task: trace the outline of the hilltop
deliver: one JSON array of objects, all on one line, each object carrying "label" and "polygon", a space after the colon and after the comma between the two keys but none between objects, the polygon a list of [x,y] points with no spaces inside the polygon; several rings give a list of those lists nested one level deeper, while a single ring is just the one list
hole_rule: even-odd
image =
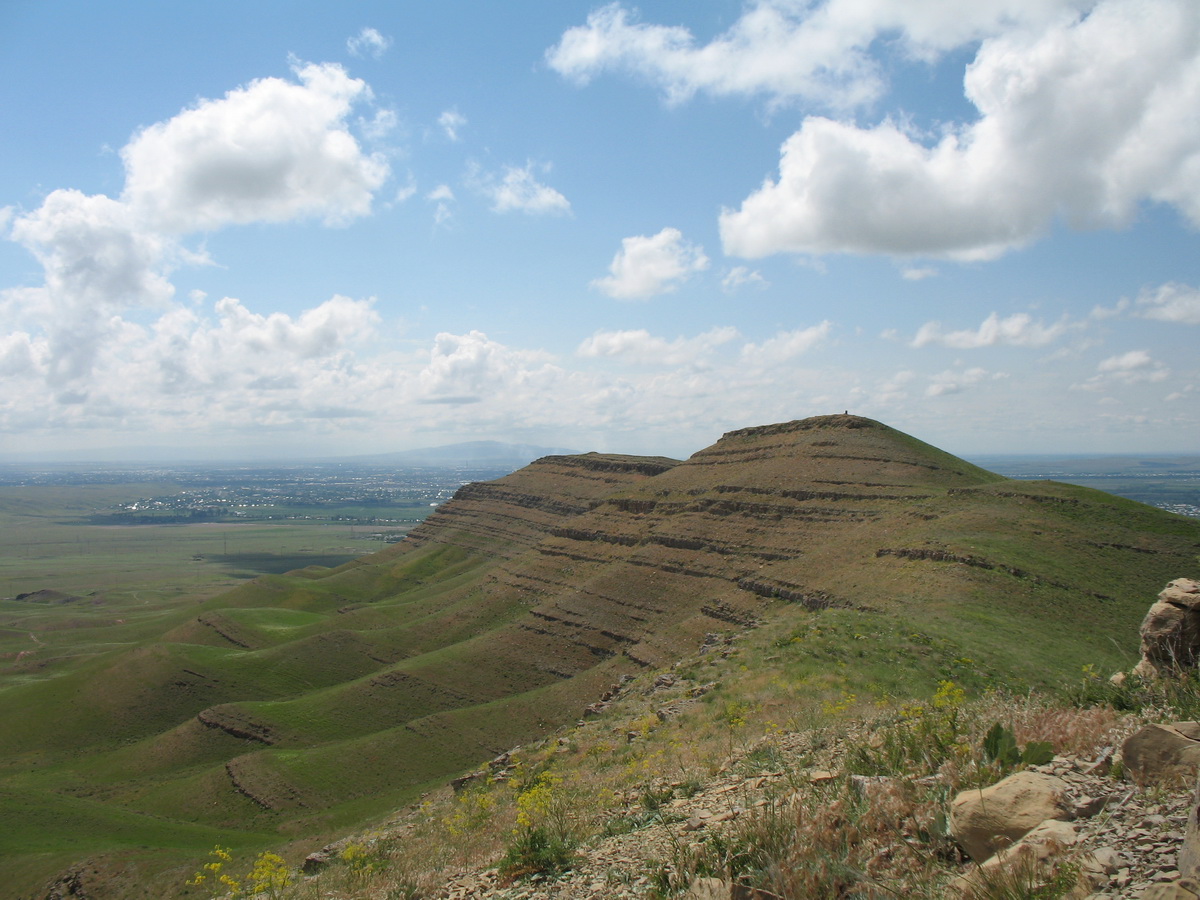
[{"label": "hilltop", "polygon": [[[1,876],[29,891],[84,854],[102,868],[137,862],[149,870],[188,863],[214,843],[249,849],[293,842],[297,852],[381,816],[515,746],[535,741],[578,719],[623,679],[665,671],[701,648],[747,636],[800,634],[818,619],[858,640],[856,663],[814,652],[753,674],[787,680],[789,696],[894,698],[925,695],[947,677],[974,692],[995,684],[1053,687],[1090,665],[1116,670],[1136,655],[1137,626],[1150,599],[1167,580],[1196,573],[1200,523],[1093,490],[1050,482],[1010,481],[870,419],[824,416],[732,432],[687,460],[598,454],[549,456],[496,481],[465,486],[403,542],[333,569],[310,568],[263,578],[174,614],[161,630],[85,658],[41,662],[0,694],[0,716],[24,726],[0,733]],[[147,897],[164,890],[146,880]]]}]

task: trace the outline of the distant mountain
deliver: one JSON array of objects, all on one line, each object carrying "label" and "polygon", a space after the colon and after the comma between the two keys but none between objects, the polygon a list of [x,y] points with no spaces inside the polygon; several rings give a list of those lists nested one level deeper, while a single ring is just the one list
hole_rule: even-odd
[{"label": "distant mountain", "polygon": [[355,462],[388,465],[442,466],[453,465],[478,465],[519,468],[545,456],[576,454],[576,450],[492,441],[472,441],[412,450],[353,457]]}]

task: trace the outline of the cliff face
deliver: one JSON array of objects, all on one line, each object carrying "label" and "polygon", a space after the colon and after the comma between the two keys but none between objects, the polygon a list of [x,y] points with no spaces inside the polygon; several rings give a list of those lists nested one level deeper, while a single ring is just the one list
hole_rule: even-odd
[{"label": "cliff face", "polygon": [[450,544],[512,556],[534,545],[555,527],[587,512],[615,491],[661,474],[679,463],[662,457],[634,457],[592,453],[576,456],[547,456],[519,471],[492,482],[471,483],[458,490],[453,498],[407,537],[408,546],[422,546],[432,543]]},{"label": "cliff face", "polygon": [[[1019,677],[1058,677],[1063,647],[1129,642],[1144,611],[1142,597],[1194,565],[1200,533],[1197,523],[1086,489],[1006,480],[869,419],[827,416],[732,432],[686,461],[594,454],[545,458],[496,482],[466,485],[402,543],[332,571],[263,578],[211,601],[148,648],[103,660],[105,669],[0,698],[0,714],[23,720],[21,703],[53,704],[71,696],[73,714],[54,717],[54,735],[32,729],[0,738],[11,753],[31,753],[41,746],[70,746],[89,761],[63,775],[63,790],[82,792],[101,782],[106,801],[140,813],[251,831],[316,829],[333,818],[380,814],[419,791],[577,717],[623,674],[669,666],[718,632],[726,636],[783,617],[836,606],[864,620],[885,616],[911,630],[962,631],[961,649],[977,659],[996,653],[988,628],[1022,653],[995,661]],[[273,609],[305,614],[303,627],[273,621]]]}]

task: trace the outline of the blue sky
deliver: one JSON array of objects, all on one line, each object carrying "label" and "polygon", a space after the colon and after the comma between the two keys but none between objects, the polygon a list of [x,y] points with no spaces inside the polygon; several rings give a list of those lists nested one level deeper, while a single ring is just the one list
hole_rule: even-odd
[{"label": "blue sky", "polygon": [[478,439],[686,457],[730,429],[851,409],[960,454],[1200,452],[1200,5],[1184,0],[852,0],[612,4],[525,0],[508,3],[96,3],[11,0],[0,16],[0,454],[259,456],[367,453]]}]

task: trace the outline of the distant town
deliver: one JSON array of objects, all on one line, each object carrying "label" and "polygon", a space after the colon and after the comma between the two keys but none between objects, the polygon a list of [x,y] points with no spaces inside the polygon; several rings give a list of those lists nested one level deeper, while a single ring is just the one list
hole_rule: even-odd
[{"label": "distant town", "polygon": [[345,463],[298,463],[294,464],[230,466],[91,466],[0,467],[0,486],[91,486],[143,484],[157,488],[135,499],[116,503],[88,517],[93,525],[135,525],[213,522],[308,520],[389,528],[416,524],[468,482],[494,479],[510,472],[512,467],[494,465],[394,466]]}]

